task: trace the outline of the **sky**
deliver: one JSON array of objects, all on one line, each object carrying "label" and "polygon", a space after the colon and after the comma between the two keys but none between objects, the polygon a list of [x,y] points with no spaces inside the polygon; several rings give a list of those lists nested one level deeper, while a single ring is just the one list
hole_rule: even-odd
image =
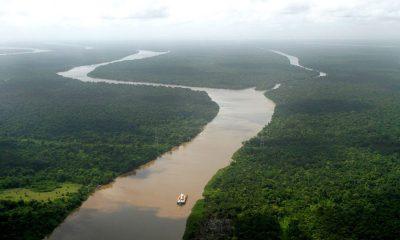
[{"label": "sky", "polygon": [[400,39],[400,0],[201,0],[195,1],[187,0],[35,0],[0,0],[0,41],[55,40],[233,40],[322,39]]}]

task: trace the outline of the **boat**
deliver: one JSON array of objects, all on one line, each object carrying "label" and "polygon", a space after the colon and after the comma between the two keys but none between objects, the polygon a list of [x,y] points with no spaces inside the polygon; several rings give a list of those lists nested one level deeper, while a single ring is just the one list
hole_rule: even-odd
[{"label": "boat", "polygon": [[182,193],[180,193],[177,199],[177,205],[184,205],[186,202],[188,197],[189,196]]}]

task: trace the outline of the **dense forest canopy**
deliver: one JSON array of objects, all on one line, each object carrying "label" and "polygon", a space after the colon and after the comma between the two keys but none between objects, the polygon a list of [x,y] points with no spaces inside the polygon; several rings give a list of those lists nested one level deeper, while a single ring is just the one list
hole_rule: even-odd
[{"label": "dense forest canopy", "polygon": [[[278,104],[272,122],[257,137],[249,141],[235,154],[233,164],[217,174],[209,184],[204,193],[205,198],[196,206],[193,214],[188,222],[185,238],[190,239],[201,236],[207,239],[224,239],[231,235],[243,239],[396,239],[400,234],[400,191],[400,161],[399,157],[400,111],[399,87],[400,85],[399,48],[390,49],[359,47],[325,47],[316,48],[310,47],[287,48],[283,50],[293,55],[299,56],[305,66],[311,66],[328,73],[328,78],[307,78],[301,81],[292,81],[285,83],[279,90],[265,93]],[[229,226],[225,232],[212,231],[223,219]]]},{"label": "dense forest canopy", "polygon": [[[177,51],[136,65],[126,62],[100,67],[93,75],[109,78],[111,74],[120,80],[158,81],[197,86],[239,88],[254,86],[265,90],[279,83],[283,84],[279,89],[265,93],[278,104],[272,122],[256,137],[247,142],[234,156],[232,164],[218,173],[209,183],[204,192],[204,199],[197,203],[187,223],[184,239],[396,239],[400,234],[400,140],[400,46],[377,43],[359,44],[344,42],[337,44],[325,43],[303,44],[265,44],[261,43],[220,50],[209,48],[197,48],[186,53]],[[300,58],[301,64],[329,73],[326,78],[316,78],[318,74],[290,66],[286,58],[272,53],[267,49],[277,49]]]},{"label": "dense forest canopy", "polygon": [[[264,93],[276,102],[276,110],[271,123],[249,141],[234,155],[232,164],[218,172],[205,188],[203,200],[197,202],[187,223],[184,239],[396,239],[400,234],[400,141],[400,48],[395,45],[341,43],[337,44],[259,43],[232,45],[169,46],[170,53],[156,58],[132,62],[120,62],[98,68],[92,75],[100,77],[122,80],[133,80],[236,89],[251,87],[266,90],[280,82],[281,88]],[[178,89],[152,88],[80,83],[59,77],[55,73],[73,66],[106,61],[133,53],[135,48],[103,46],[92,52],[84,52],[80,49],[59,47],[56,51],[35,55],[0,57],[0,230],[6,238],[38,239],[49,232],[99,184],[107,182],[119,174],[153,158],[171,147],[195,135],[216,113],[217,107],[204,93]],[[287,58],[271,53],[267,49],[276,49],[299,57],[302,65],[326,72],[329,76],[317,79],[317,73],[290,66]]]},{"label": "dense forest canopy", "polygon": [[300,69],[293,69],[279,56],[268,51],[268,48],[260,48],[256,46],[241,46],[205,45],[205,46],[173,48],[170,53],[142,61],[138,61],[133,64],[129,62],[120,62],[98,68],[90,74],[90,76],[121,80],[179,84],[189,86],[240,89],[252,87],[256,87],[260,89],[267,89],[273,86],[273,82],[284,82],[290,79],[301,79],[311,74]]},{"label": "dense forest canopy", "polygon": [[50,232],[100,184],[109,182],[120,174],[131,170],[195,136],[218,112],[218,107],[205,92],[169,88],[104,84],[85,83],[57,76],[56,72],[66,69],[71,65],[77,65],[103,61],[129,54],[136,51],[109,47],[108,51],[103,50],[86,53],[76,49],[39,54],[7,56],[1,57],[0,82],[0,230],[2,239],[41,239]]}]

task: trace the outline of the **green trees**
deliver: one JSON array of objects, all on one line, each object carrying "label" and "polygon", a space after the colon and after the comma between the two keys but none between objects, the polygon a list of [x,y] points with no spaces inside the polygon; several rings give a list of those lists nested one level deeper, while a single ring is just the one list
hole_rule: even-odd
[{"label": "green trees", "polygon": [[[233,157],[232,164],[218,173],[209,183],[204,192],[204,199],[197,204],[187,222],[185,239],[242,239],[266,236],[271,239],[395,239],[399,234],[399,183],[400,117],[400,70],[398,64],[399,48],[348,47],[344,46],[320,47],[282,46],[278,48],[299,57],[303,65],[314,67],[328,73],[327,78],[316,78],[316,73],[304,71],[290,66],[285,58],[271,53],[247,46],[237,49],[227,47],[219,51],[214,48],[188,51],[191,58],[186,60],[183,52],[178,52],[132,66],[128,62],[102,67],[92,74],[99,76],[107,76],[107,72],[118,69],[117,78],[122,80],[139,78],[148,81],[159,79],[163,82],[200,86],[239,88],[255,86],[261,89],[268,89],[278,82],[283,84],[278,90],[265,92],[277,105],[272,122],[256,137],[247,142]],[[152,71],[166,62],[168,69],[161,68],[162,72]],[[192,72],[193,78],[185,78],[188,71]],[[198,68],[191,67],[193,62],[198,62]]]},{"label": "green trees", "polygon": [[245,211],[239,214],[238,214],[237,218],[235,222],[235,236],[239,239],[252,239],[257,240],[276,239],[280,239],[281,234],[280,231],[281,231],[278,220],[273,214],[259,210],[255,211]]},{"label": "green trees", "polygon": [[[247,142],[234,156],[232,164],[221,171],[210,181],[204,192],[203,204],[195,205],[195,218],[189,217],[185,239],[214,239],[213,223],[224,222],[232,227],[218,233],[218,239],[238,239],[255,238],[263,236],[268,239],[396,239],[400,235],[399,206],[400,201],[399,182],[399,163],[400,107],[399,102],[400,70],[397,66],[399,53],[398,49],[375,49],[331,47],[313,52],[313,48],[288,48],[290,54],[304,54],[303,63],[329,73],[327,78],[318,78],[288,79],[278,90],[265,93],[277,103],[275,114],[271,123],[256,137]],[[269,219],[262,216],[266,209]],[[274,223],[274,219],[279,222],[279,227]]]},{"label": "green trees", "polygon": [[35,191],[47,192],[55,190],[64,183],[76,183],[83,186],[79,191],[64,194],[59,198],[40,201],[30,201],[0,200],[0,225],[1,239],[41,239],[50,232],[74,209],[100,184],[108,183],[117,176],[155,158],[162,153],[183,142],[187,141],[201,131],[202,127],[218,113],[218,106],[203,92],[195,92],[185,89],[177,89],[104,84],[82,83],[53,75],[50,79],[37,77],[19,78],[0,84],[0,195],[5,189],[25,188]]},{"label": "green trees", "polygon": [[87,194],[88,189],[81,189],[80,193],[65,199],[60,199],[52,201],[21,201],[17,202],[13,201],[0,201],[0,228],[2,239],[42,239],[44,235],[51,232],[68,214],[72,210],[79,206]]},{"label": "green trees", "polygon": [[188,86],[239,89],[254,87],[265,90],[273,87],[274,82],[278,82],[282,83],[291,80],[299,80],[312,74],[298,69],[293,69],[283,60],[279,56],[253,46],[235,46],[215,45],[212,44],[203,46],[195,46],[188,48],[183,48],[171,49],[171,52],[157,57],[135,62],[122,62],[100,67],[88,75],[109,79],[114,79],[124,81],[130,81],[135,80],[140,81],[184,85]]},{"label": "green trees", "polygon": [[[250,140],[234,155],[232,164],[218,173],[209,183],[204,192],[204,199],[197,203],[188,220],[184,239],[254,239],[263,237],[273,239],[396,239],[400,234],[400,186],[400,166],[399,161],[400,139],[400,71],[398,63],[399,49],[395,48],[343,47],[280,47],[281,50],[300,57],[302,65],[314,67],[328,73],[328,78],[315,78],[315,74],[289,66],[286,58],[246,46],[239,48],[225,48],[218,51],[199,48],[188,53],[184,50],[135,64],[124,62],[99,68],[95,75],[105,77],[109,74],[121,80],[135,79],[200,86],[239,88],[256,86],[260,89],[267,89],[277,83],[282,83],[280,89],[265,93],[278,104],[272,122],[254,138]],[[44,74],[42,78],[34,77],[35,83],[16,81],[1,83],[3,97],[0,102],[0,129],[3,134],[0,140],[1,188],[45,186],[50,188],[53,183],[69,181],[83,183],[82,193],[68,197],[79,201],[98,183],[108,181],[118,174],[151,158],[195,134],[204,123],[215,115],[216,108],[204,94],[153,88],[139,88],[144,94],[115,86],[92,85],[66,81]],[[29,221],[26,217],[33,213],[59,222],[74,205],[72,200],[60,200],[48,203],[57,208],[40,205],[33,212],[31,203],[2,202],[0,214],[1,233],[12,234]],[[37,236],[34,229],[24,231],[24,236]],[[17,219],[25,221],[10,228],[8,222],[15,223]],[[46,215],[52,209],[59,212]],[[30,76],[23,70],[19,75]],[[156,133],[158,142],[153,141]]]}]

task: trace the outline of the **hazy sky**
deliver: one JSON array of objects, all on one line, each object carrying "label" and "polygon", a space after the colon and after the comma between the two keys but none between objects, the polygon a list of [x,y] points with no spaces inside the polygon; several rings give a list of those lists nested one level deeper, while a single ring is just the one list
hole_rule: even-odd
[{"label": "hazy sky", "polygon": [[106,1],[98,0],[0,0],[0,41],[19,40],[91,40],[104,39],[108,40],[147,39],[159,40],[174,39],[322,39],[363,39],[367,38],[378,39],[400,38],[400,0],[201,0],[197,1],[185,0],[110,0]]}]

